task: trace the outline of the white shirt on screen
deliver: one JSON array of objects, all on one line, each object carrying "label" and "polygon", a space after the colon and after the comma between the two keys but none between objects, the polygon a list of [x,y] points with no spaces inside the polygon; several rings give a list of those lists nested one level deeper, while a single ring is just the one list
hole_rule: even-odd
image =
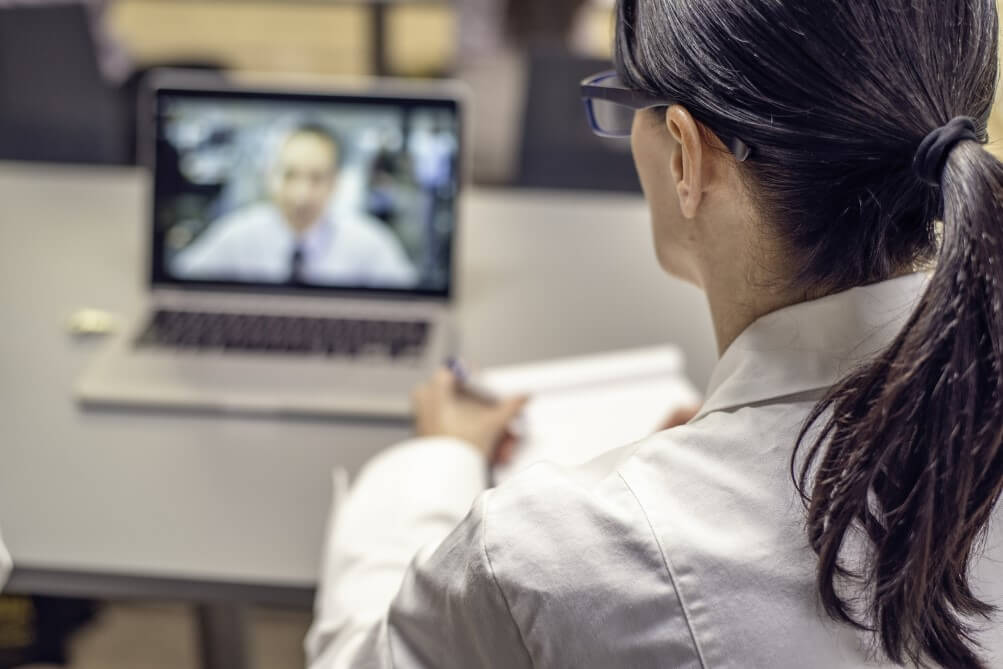
[{"label": "white shirt on screen", "polygon": [[413,132],[409,148],[413,161],[416,180],[422,186],[428,188],[442,187],[450,182],[453,173],[452,160],[458,148],[456,137],[447,132],[434,132],[426,130]]},{"label": "white shirt on screen", "polygon": [[379,223],[365,217],[344,213],[326,216],[299,238],[286,222],[280,210],[271,203],[262,203],[235,212],[214,223],[202,236],[175,258],[171,270],[177,278],[204,280],[226,280],[280,284],[291,280],[294,253],[299,249],[302,256],[301,275],[306,282],[322,286],[351,287],[412,288],[418,280],[417,272],[394,235]]},{"label": "white shirt on screen", "polygon": [[[925,288],[926,276],[916,274],[786,308],[761,318],[736,339],[715,367],[704,407],[692,422],[614,451],[579,469],[540,464],[485,494],[485,461],[468,445],[449,439],[416,440],[389,450],[367,464],[332,520],[313,627],[306,643],[311,668],[572,668],[653,667],[836,669],[886,665],[868,659],[871,639],[826,618],[820,611],[815,584],[817,558],[807,544],[804,510],[790,478],[790,459],[799,428],[819,397],[852,367],[891,343]],[[976,562],[973,577],[977,594],[995,605],[1003,604],[1003,520],[998,507],[986,546],[987,554]],[[988,666],[1003,667],[1003,619],[979,624]]]}]

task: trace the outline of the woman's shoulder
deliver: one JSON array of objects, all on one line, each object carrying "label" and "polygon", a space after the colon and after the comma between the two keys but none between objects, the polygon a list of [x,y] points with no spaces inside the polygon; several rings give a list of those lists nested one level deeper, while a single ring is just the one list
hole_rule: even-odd
[{"label": "woman's shoulder", "polygon": [[[626,537],[647,541],[657,534],[650,518],[668,513],[694,521],[705,518],[710,524],[721,525],[721,513],[735,506],[745,506],[750,513],[762,513],[771,518],[790,507],[796,493],[789,477],[789,462],[803,414],[802,408],[782,404],[711,414],[694,423],[656,434],[640,442],[609,451],[583,466],[569,468],[547,463],[538,464],[511,478],[486,496],[484,513],[490,536],[502,536],[507,546],[532,543],[540,550],[574,550],[578,542],[621,541]],[[758,507],[763,501],[771,502],[766,510]]]},{"label": "woman's shoulder", "polygon": [[[585,638],[590,653],[601,653],[607,643],[619,648],[616,634],[629,634],[651,658],[674,656],[673,666],[682,666],[700,656],[721,659],[734,650],[714,641],[730,630],[746,628],[769,638],[789,626],[822,645],[833,643],[830,632],[817,623],[811,591],[815,562],[803,532],[803,512],[789,477],[789,461],[801,407],[779,406],[708,415],[696,423],[661,433],[580,468],[567,469],[548,464],[532,467],[483,499],[483,547],[499,587],[507,597],[515,619],[546,629],[556,638]],[[626,620],[632,628],[609,631],[601,624],[582,626],[587,621]],[[649,666],[664,666],[656,658]]]},{"label": "woman's shoulder", "polygon": [[483,550],[495,581],[503,595],[533,657],[550,666],[661,666],[670,657],[672,666],[698,666],[684,611],[647,516],[619,470],[635,456],[637,445],[612,452],[583,467],[570,469],[548,464],[535,465],[483,497],[481,511]]},{"label": "woman's shoulder", "polygon": [[[741,494],[747,480],[758,477],[763,468],[781,469],[777,462],[764,463],[763,449],[735,443],[742,438],[763,439],[764,435],[751,434],[744,416],[711,414],[698,423],[659,433],[639,442],[610,451],[579,467],[565,467],[545,462],[529,467],[486,494],[483,509],[485,533],[500,556],[512,551],[546,553],[578,553],[580,545],[594,547],[605,542],[617,544],[616,551],[623,557],[625,543],[652,544],[656,535],[648,515],[658,515],[663,507],[692,517],[699,516],[699,509],[707,493],[715,490]],[[756,468],[742,462],[746,452],[755,452]],[[554,555],[536,555],[543,562]],[[657,495],[647,495],[649,488],[657,489]]]},{"label": "woman's shoulder", "polygon": [[594,545],[598,535],[615,536],[607,531],[615,525],[633,526],[643,519],[643,515],[629,489],[620,475],[620,468],[633,457],[639,445],[632,445],[611,451],[583,466],[569,468],[546,462],[529,467],[486,495],[483,510],[486,536],[498,544],[499,549],[520,544],[543,551],[558,550],[574,550],[577,543],[586,542]]}]

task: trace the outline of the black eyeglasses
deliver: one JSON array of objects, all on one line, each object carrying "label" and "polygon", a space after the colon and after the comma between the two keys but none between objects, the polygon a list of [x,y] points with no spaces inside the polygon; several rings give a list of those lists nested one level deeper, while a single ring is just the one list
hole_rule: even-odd
[{"label": "black eyeglasses", "polygon": [[[615,71],[607,71],[587,78],[581,82],[582,95],[589,123],[594,133],[602,137],[623,138],[630,136],[636,111],[654,108],[670,106],[674,103],[653,97],[645,93],[633,90],[623,85],[619,80]],[[740,163],[748,160],[752,153],[752,148],[739,138],[728,138],[718,135]]]}]

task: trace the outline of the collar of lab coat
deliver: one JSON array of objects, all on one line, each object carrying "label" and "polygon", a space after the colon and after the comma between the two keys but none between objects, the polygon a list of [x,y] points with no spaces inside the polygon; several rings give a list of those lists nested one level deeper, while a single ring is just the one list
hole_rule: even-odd
[{"label": "collar of lab coat", "polygon": [[924,273],[915,273],[880,283],[859,287],[820,299],[791,306],[763,316],[746,329],[725,352],[712,373],[706,401],[696,419],[716,411],[724,411],[828,388],[889,345],[904,326],[925,290],[929,277]]}]

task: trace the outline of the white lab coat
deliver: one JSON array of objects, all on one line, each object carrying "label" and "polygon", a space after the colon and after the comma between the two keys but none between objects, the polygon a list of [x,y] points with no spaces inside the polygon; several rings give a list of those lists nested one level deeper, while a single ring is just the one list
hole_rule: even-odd
[{"label": "white lab coat", "polygon": [[[915,274],[783,309],[761,318],[736,339],[715,368],[704,407],[691,423],[614,451],[579,469],[539,465],[483,495],[485,463],[469,446],[447,439],[414,440],[386,452],[367,464],[332,522],[314,625],[306,641],[311,668],[541,668],[702,667],[829,669],[885,665],[869,659],[870,639],[821,615],[815,588],[816,557],[807,545],[804,511],[790,477],[790,457],[799,428],[819,396],[855,364],[885,347],[901,328],[925,286],[926,276]],[[978,594],[997,605],[1003,604],[1003,530],[998,509],[985,556],[975,564],[974,580]],[[1003,667],[1003,621],[998,617],[981,627],[989,666]]]},{"label": "white lab coat", "polygon": [[286,223],[277,207],[270,203],[261,203],[235,212],[214,223],[195,243],[175,257],[171,270],[179,278],[210,280],[230,280],[269,283],[284,283],[290,279],[293,253],[297,246],[302,249],[304,278],[311,283],[323,286],[349,287],[412,288],[418,279],[417,272],[394,235],[369,218],[346,212],[326,216],[299,238]]}]

